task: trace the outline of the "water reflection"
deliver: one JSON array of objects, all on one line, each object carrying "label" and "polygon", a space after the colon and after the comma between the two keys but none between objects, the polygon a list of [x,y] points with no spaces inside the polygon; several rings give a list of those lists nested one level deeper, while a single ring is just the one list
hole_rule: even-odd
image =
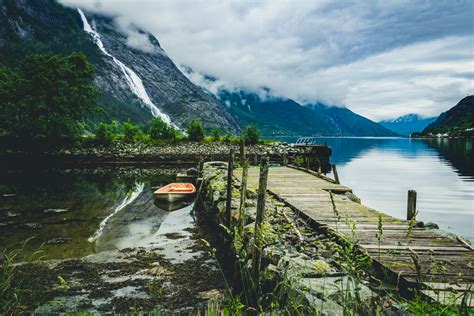
[{"label": "water reflection", "polygon": [[[407,193],[410,188],[418,191],[418,198],[419,220],[436,222],[441,228],[454,232],[474,241],[474,156],[472,140],[458,139],[435,139],[423,140],[400,138],[320,138],[320,143],[326,143],[333,148],[332,162],[338,165],[339,176],[343,184],[353,188],[355,193],[361,197],[363,203],[376,209],[400,218],[405,218]],[[285,139],[291,143],[293,139]]]},{"label": "water reflection", "polygon": [[[136,168],[97,168],[93,169],[31,170],[0,170],[0,248],[16,249],[28,238],[34,237],[27,245],[26,250],[30,252],[42,247],[46,259],[78,257],[100,250],[114,248],[107,241],[111,235],[126,235],[119,224],[130,220],[135,226],[135,230],[143,232],[156,230],[165,215],[156,211],[151,194],[151,186],[161,186],[172,181],[175,176],[174,172],[161,168],[157,169],[151,168],[144,169]],[[132,196],[140,188],[135,199],[121,208],[121,204]],[[89,242],[90,237],[95,238],[100,235],[104,238],[97,238],[96,242]],[[111,229],[115,224],[117,228]],[[110,217],[114,212],[118,212]]]}]

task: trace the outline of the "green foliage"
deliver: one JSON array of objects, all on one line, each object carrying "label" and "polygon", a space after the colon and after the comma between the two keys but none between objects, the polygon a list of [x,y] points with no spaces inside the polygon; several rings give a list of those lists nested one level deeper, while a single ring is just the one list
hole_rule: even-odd
[{"label": "green foliage", "polygon": [[215,128],[211,130],[211,136],[213,141],[219,141],[222,134],[222,133],[221,129],[217,128]]},{"label": "green foliage", "polygon": [[204,130],[203,126],[201,122],[197,120],[192,120],[188,125],[186,129],[186,131],[188,135],[188,139],[191,141],[198,142],[204,140]]},{"label": "green foliage", "polygon": [[0,257],[4,259],[0,267],[0,315],[7,315],[22,314],[22,306],[23,294],[19,286],[23,283],[23,279],[19,279],[17,271],[18,267],[15,263],[16,261],[27,262],[27,263],[42,259],[42,251],[39,249],[28,255],[23,255],[23,251],[26,245],[32,238],[31,238],[24,241],[21,248],[12,250],[3,249],[0,253]]},{"label": "green foliage", "polygon": [[256,125],[247,125],[243,134],[244,140],[245,138],[245,143],[250,145],[255,144],[257,144],[259,141],[260,135],[260,131]]},{"label": "green foliage", "polygon": [[129,121],[128,121],[123,124],[123,139],[125,142],[132,143],[136,143],[141,142],[144,138],[143,132],[139,126]]},{"label": "green foliage", "polygon": [[10,145],[24,150],[49,149],[72,143],[80,137],[81,131],[79,123],[94,109],[98,93],[93,84],[93,69],[82,53],[74,53],[68,56],[58,55],[46,55],[36,54],[27,56],[16,69],[9,71],[0,68],[0,120],[2,124],[0,128],[0,136],[9,141]]},{"label": "green foliage", "polygon": [[109,125],[104,123],[100,123],[98,128],[97,129],[95,134],[95,138],[98,144],[107,145],[111,144],[113,140],[113,133],[112,133]]},{"label": "green foliage", "polygon": [[149,126],[148,131],[148,135],[150,136],[151,140],[155,142],[160,141],[174,143],[177,139],[179,135],[179,131],[174,127],[167,124],[160,118],[156,117],[157,118],[152,119]]}]

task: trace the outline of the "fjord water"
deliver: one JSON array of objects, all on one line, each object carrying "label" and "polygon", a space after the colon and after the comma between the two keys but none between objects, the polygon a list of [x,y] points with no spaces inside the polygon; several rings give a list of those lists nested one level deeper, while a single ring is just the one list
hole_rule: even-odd
[{"label": "fjord water", "polygon": [[4,249],[19,249],[25,240],[32,238],[25,246],[25,253],[31,253],[41,247],[45,259],[59,259],[84,256],[95,252],[145,246],[158,231],[170,213],[159,209],[153,204],[152,187],[161,186],[174,180],[174,171],[162,169],[141,169],[137,167],[128,168],[56,169],[37,170],[33,169],[0,170],[0,251]]},{"label": "fjord water", "polygon": [[[406,219],[407,190],[415,189],[418,195],[417,206],[419,212],[418,219],[425,222],[435,222],[442,229],[458,234],[474,242],[474,156],[473,141],[466,139],[419,139],[397,138],[319,138],[317,143],[327,143],[333,150],[331,160],[337,167],[341,183],[353,189],[354,193],[360,197],[363,204],[398,218]],[[290,142],[293,138],[284,140]]]}]

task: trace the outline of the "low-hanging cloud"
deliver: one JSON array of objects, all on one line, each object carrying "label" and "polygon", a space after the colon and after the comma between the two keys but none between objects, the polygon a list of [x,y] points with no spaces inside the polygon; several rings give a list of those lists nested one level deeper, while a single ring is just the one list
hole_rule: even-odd
[{"label": "low-hanging cloud", "polygon": [[59,0],[65,4],[116,17],[128,35],[130,46],[146,47],[144,35],[127,27],[132,23],[155,35],[169,55],[176,63],[190,66],[194,71],[219,78],[219,84],[256,90],[267,86],[277,96],[292,98],[304,103],[319,101],[337,105],[346,105],[353,110],[375,120],[389,118],[413,112],[428,116],[445,111],[466,95],[473,93],[474,69],[474,50],[473,1],[391,1],[387,0],[357,1],[272,1],[229,1],[211,0],[201,1],[179,0],[170,1],[82,0]]}]

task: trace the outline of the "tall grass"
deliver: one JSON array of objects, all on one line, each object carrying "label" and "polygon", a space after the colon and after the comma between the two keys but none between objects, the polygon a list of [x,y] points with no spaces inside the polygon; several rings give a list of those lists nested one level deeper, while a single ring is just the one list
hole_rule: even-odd
[{"label": "tall grass", "polygon": [[22,293],[20,289],[20,286],[23,281],[18,274],[16,262],[32,262],[41,259],[43,251],[40,248],[31,254],[24,255],[24,249],[27,244],[32,238],[29,238],[22,243],[21,248],[12,250],[3,249],[0,254],[3,262],[0,262],[0,315],[7,315],[21,313],[22,305]]}]

